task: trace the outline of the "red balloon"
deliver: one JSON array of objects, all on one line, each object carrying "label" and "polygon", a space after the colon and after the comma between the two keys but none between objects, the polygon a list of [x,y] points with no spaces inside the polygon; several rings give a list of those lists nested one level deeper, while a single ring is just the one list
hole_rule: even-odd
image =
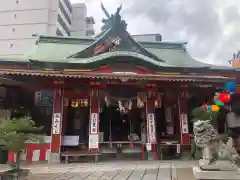
[{"label": "red balloon", "polygon": [[204,109],[207,109],[207,104],[203,104],[201,107]]},{"label": "red balloon", "polygon": [[224,103],[228,103],[230,101],[231,97],[232,96],[228,93],[222,93],[220,94],[218,99],[222,102]]}]

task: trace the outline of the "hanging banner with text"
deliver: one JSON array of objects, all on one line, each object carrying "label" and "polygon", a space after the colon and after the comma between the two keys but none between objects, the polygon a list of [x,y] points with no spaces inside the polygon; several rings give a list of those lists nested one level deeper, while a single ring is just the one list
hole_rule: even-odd
[{"label": "hanging banner with text", "polygon": [[181,114],[181,121],[182,133],[184,134],[188,134],[189,130],[188,132],[188,121],[187,114]]},{"label": "hanging banner with text", "polygon": [[153,113],[151,113],[147,115],[148,131],[149,138],[149,142],[155,144],[156,142],[156,132],[155,121],[155,117]]},{"label": "hanging banner with text", "polygon": [[98,113],[91,113],[90,126],[90,134],[98,134]]},{"label": "hanging banner with text", "polygon": [[61,113],[54,113],[53,116],[52,130],[52,134],[55,135],[56,135],[60,134],[61,128]]}]

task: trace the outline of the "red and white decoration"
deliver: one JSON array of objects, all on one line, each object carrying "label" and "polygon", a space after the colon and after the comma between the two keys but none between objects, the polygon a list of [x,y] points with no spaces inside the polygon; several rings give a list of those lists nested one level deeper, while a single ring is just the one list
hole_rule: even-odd
[{"label": "red and white decoration", "polygon": [[89,149],[98,149],[99,147],[99,140],[98,125],[99,114],[97,113],[91,113],[90,126],[89,142]]},{"label": "red and white decoration", "polygon": [[188,120],[187,113],[188,111],[187,106],[187,102],[188,90],[186,86],[185,85],[184,91],[179,94],[178,99],[179,114],[180,124],[180,131],[181,141],[181,145],[187,145],[191,143],[190,140],[190,138],[188,126]]},{"label": "red and white decoration", "polygon": [[[48,161],[49,159],[50,148],[51,140],[51,136],[45,136],[44,139],[45,144],[28,144],[25,151],[21,153],[21,160],[25,161],[25,160],[29,163],[40,161]],[[63,136],[62,138],[63,140],[62,145],[67,146],[75,146],[79,145],[79,136]],[[16,157],[15,153],[11,152],[9,152],[8,155],[8,161],[10,162],[14,162],[16,161]]]},{"label": "red and white decoration", "polygon": [[91,104],[90,111],[90,117],[89,124],[90,122],[89,133],[89,151],[98,151],[99,149],[99,102],[99,93],[98,89],[94,88],[93,88],[90,94],[90,106]]},{"label": "red and white decoration", "polygon": [[[50,144],[28,144],[26,150],[23,152],[22,153],[20,158],[21,160],[25,160],[29,163],[40,161],[47,161],[49,156],[50,150]],[[8,155],[8,161],[10,162],[14,162],[16,161],[16,157],[15,153],[11,152],[9,152]]]}]

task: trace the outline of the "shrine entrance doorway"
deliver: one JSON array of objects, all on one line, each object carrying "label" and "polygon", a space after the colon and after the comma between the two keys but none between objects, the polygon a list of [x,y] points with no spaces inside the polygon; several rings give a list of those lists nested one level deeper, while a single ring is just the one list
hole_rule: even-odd
[{"label": "shrine entrance doorway", "polygon": [[143,137],[144,132],[142,128],[146,122],[144,104],[142,101],[142,105],[138,96],[140,91],[137,87],[133,86],[123,85],[107,85],[106,90],[102,93],[99,129],[99,137],[100,150],[103,155],[108,156],[112,155],[119,157],[138,157],[140,160],[141,154],[141,147],[143,143]]}]

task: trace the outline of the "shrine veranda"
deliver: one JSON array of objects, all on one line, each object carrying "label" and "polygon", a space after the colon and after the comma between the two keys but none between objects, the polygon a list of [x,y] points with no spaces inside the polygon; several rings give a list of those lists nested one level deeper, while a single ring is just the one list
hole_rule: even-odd
[{"label": "shrine veranda", "polygon": [[[189,149],[191,142],[191,132],[190,113],[192,109],[210,100],[215,92],[221,90],[226,82],[236,80],[239,75],[238,70],[230,67],[214,66],[196,61],[190,56],[186,48],[186,43],[176,42],[138,42],[128,33],[121,17],[116,12],[114,22],[110,24],[95,38],[80,38],[41,36],[36,36],[36,45],[30,54],[17,57],[0,57],[1,64],[0,69],[2,86],[6,89],[9,98],[4,101],[9,102],[2,107],[6,109],[12,109],[17,106],[26,106],[27,111],[39,125],[43,125],[46,136],[44,145],[30,144],[25,156],[26,161],[38,161],[45,160],[59,162],[63,153],[96,154],[135,154],[140,159],[161,159],[164,154],[163,147],[174,147],[177,154],[181,154],[185,149]],[[33,150],[38,150],[38,158],[34,156]],[[16,99],[21,99],[19,104]]]}]

